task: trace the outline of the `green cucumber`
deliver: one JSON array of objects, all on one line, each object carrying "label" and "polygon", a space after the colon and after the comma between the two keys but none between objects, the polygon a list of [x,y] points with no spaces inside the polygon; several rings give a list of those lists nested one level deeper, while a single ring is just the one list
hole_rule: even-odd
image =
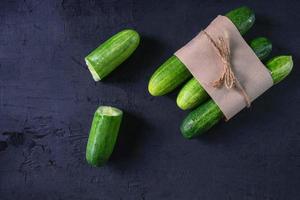
[{"label": "green cucumber", "polygon": [[104,78],[123,62],[134,52],[138,45],[140,40],[139,34],[135,31],[130,29],[126,29],[114,35],[85,57],[85,61],[95,81],[98,81]]},{"label": "green cucumber", "polygon": [[[209,97],[209,96],[204,89],[200,84],[195,78],[192,78],[183,86],[178,95],[177,98],[176,102],[179,108],[183,110],[191,109],[197,106],[206,101]],[[258,57],[261,60],[265,59],[271,52],[272,48],[272,43],[267,38],[263,37],[259,37],[254,39],[250,42],[250,46]]]},{"label": "green cucumber", "polygon": [[197,80],[196,78],[191,78],[181,89],[178,94],[176,101],[178,107],[183,110],[191,109],[199,105],[209,99],[209,95],[207,93],[201,85]]},{"label": "green cucumber", "polygon": [[106,163],[110,156],[113,151],[115,145],[123,115],[123,113],[120,109],[108,106],[100,106],[95,112],[88,140],[86,151],[86,159],[89,164],[93,166],[101,166]]},{"label": "green cucumber", "polygon": [[293,67],[293,63],[292,56],[278,56],[269,60],[266,65],[268,66],[266,67],[270,70],[274,85],[282,81],[291,71]]},{"label": "green cucumber", "polygon": [[148,86],[148,90],[151,95],[154,96],[160,96],[172,91],[186,80],[192,76],[188,69],[185,66],[175,55],[173,55],[156,70],[150,79]]},{"label": "green cucumber", "polygon": [[255,16],[252,10],[247,7],[244,6],[237,9],[233,10],[226,14],[227,17],[233,22],[239,31],[242,35],[246,33],[253,25],[255,21]]},{"label": "green cucumber", "polygon": [[270,40],[264,37],[260,37],[256,38],[251,41],[250,42],[250,46],[253,50],[258,58],[262,61],[264,61],[270,54],[272,50],[272,44]]},{"label": "green cucumber", "polygon": [[[216,124],[223,118],[223,114],[217,105],[214,101],[210,99],[205,103],[201,105],[193,111],[187,115],[187,116],[183,121],[180,128],[182,134],[185,138],[189,139],[193,138],[202,134],[208,130]],[[274,84],[276,84],[283,80],[291,71],[293,67],[293,61],[291,56],[277,56],[267,62],[266,66],[270,71]]]},{"label": "green cucumber", "polygon": [[[184,64],[174,55],[169,58],[166,62],[157,69],[151,77],[148,86],[149,93],[154,96],[160,96],[168,93],[172,91],[192,76]],[[241,7],[227,13],[226,16],[233,22],[240,32],[242,34],[246,33],[250,29],[254,23],[255,19],[255,15],[253,11],[247,7]]]}]

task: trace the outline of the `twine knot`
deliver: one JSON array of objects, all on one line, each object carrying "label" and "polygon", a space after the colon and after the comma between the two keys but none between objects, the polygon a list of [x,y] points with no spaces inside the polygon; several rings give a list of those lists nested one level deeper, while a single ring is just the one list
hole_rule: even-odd
[{"label": "twine knot", "polygon": [[244,97],[247,107],[250,107],[251,103],[250,99],[245,90],[240,83],[236,77],[232,69],[232,66],[230,60],[230,49],[228,40],[226,40],[222,37],[218,37],[217,43],[205,30],[201,31],[204,33],[211,43],[215,49],[223,64],[223,71],[219,79],[214,81],[212,84],[213,87],[217,87],[218,88],[224,85],[227,89],[237,88],[243,97]]}]

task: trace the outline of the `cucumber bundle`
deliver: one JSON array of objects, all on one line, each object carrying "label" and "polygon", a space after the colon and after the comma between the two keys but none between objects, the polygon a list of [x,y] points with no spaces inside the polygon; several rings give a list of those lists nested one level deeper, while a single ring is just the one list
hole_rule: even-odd
[{"label": "cucumber bundle", "polygon": [[[210,97],[200,84],[191,74],[184,64],[174,55],[173,55],[155,71],[151,77],[148,85],[148,89],[151,95],[156,96],[160,96],[168,93],[172,91],[187,80],[191,78],[182,88],[179,93],[176,100],[178,107],[184,110],[193,108],[199,106],[184,119],[180,128],[183,136],[189,139],[202,134],[216,124],[223,118],[223,114],[220,109],[214,101],[210,99]],[[281,81],[289,74],[293,66],[292,56],[277,56],[267,62],[266,65],[270,72],[274,83],[275,84]],[[226,15],[238,29],[241,35],[245,34],[252,26],[254,24],[255,18],[254,12],[250,9],[246,7],[241,7],[227,13]],[[272,43],[266,38],[260,37],[250,41],[250,46],[260,60],[266,59],[272,50]]]}]

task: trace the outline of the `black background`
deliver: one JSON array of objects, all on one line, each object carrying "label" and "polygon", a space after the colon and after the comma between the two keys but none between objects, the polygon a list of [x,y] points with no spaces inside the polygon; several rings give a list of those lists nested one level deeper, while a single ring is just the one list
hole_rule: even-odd
[{"label": "black background", "polygon": [[[214,200],[227,199],[249,200],[258,199],[271,200],[300,198],[300,93],[299,85],[300,79],[299,61],[300,57],[300,1],[225,1],[219,0],[211,1],[203,0],[149,1],[43,0],[1,0],[0,7],[0,171],[0,200],[21,199],[42,199],[46,200],[71,199],[103,200],[112,199],[200,199]],[[290,76],[280,84],[275,86],[257,100],[249,110],[245,110],[229,122],[218,125],[201,138],[188,141],[181,136],[179,126],[186,113],[178,109],[175,103],[176,92],[163,97],[151,97],[147,91],[147,85],[149,78],[155,69],[213,19],[218,14],[222,14],[241,5],[246,5],[256,10],[257,23],[245,37],[248,40],[258,36],[267,36],[273,42],[274,50],[272,55],[292,54],[295,66]],[[115,150],[108,164],[101,168],[92,168],[85,163],[85,147],[93,114],[98,105],[113,105],[125,110],[125,117]],[[134,55],[102,82],[95,83],[85,66],[83,58],[95,47],[110,36],[125,28],[134,28],[142,35],[141,43]]]}]

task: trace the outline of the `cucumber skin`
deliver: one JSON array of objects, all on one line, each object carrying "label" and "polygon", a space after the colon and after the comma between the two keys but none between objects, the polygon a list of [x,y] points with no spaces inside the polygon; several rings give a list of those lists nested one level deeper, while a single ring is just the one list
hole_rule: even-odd
[{"label": "cucumber skin", "polygon": [[235,25],[241,34],[242,35],[246,33],[253,25],[255,21],[255,16],[253,11],[249,8],[244,6],[237,9],[233,10],[226,14],[226,15]]},{"label": "cucumber skin", "polygon": [[[177,106],[183,110],[191,109],[199,105],[209,99],[209,95],[207,93],[198,81],[194,78],[193,78],[187,82],[182,88],[179,93],[176,100]],[[250,46],[260,60],[262,60],[269,56],[272,50],[272,45],[271,41],[264,37],[259,37],[254,39],[250,41]]]},{"label": "cucumber skin", "polygon": [[[153,96],[159,96],[164,95],[172,91],[177,87],[183,83],[192,76],[185,66],[175,55],[170,58],[157,69],[151,77],[148,86],[149,93]],[[241,7],[227,13],[226,15],[236,26],[241,33],[242,34],[246,33],[250,29],[254,23],[255,19],[255,15],[253,11],[246,7]]]},{"label": "cucumber skin", "polygon": [[[293,67],[293,63],[292,56],[278,56],[269,60],[266,64],[271,73],[271,74],[274,84],[276,84],[283,80],[291,71]],[[278,67],[278,66],[282,66],[283,67]]]},{"label": "cucumber skin", "polygon": [[198,79],[192,78],[182,87],[182,88],[179,92],[176,101],[176,103],[179,108],[183,110],[191,109],[199,105],[209,99],[209,95],[208,94],[197,80]]},{"label": "cucumber skin", "polygon": [[[200,106],[190,113],[187,116],[183,121],[180,128],[182,134],[186,139],[191,139],[202,134],[208,130],[216,124],[223,118],[223,114],[215,102],[211,99],[207,101],[207,102]],[[267,67],[270,71],[274,84],[278,83],[284,79],[291,71],[293,67],[293,62],[291,56],[278,56],[273,58],[267,62]]]},{"label": "cucumber skin", "polygon": [[[185,66],[175,55],[173,55],[165,62],[158,68],[152,76],[149,83],[148,88],[149,93],[153,96],[160,96],[165,94],[173,90],[179,85],[192,76],[188,69]],[[170,74],[167,77],[166,74]]]},{"label": "cucumber skin", "polygon": [[86,152],[86,159],[89,164],[93,166],[98,167],[104,165],[107,161],[113,151],[115,145],[123,115],[123,113],[117,116],[111,116],[98,114],[97,110],[94,115],[87,145]]},{"label": "cucumber skin", "polygon": [[[183,136],[188,139],[190,139],[208,130],[222,119],[223,115],[223,114],[217,105],[213,100],[210,100],[205,103],[190,113],[189,114],[184,120],[180,128]],[[204,117],[198,117],[200,112],[201,116],[206,116]],[[197,135],[194,133],[198,133]]]},{"label": "cucumber skin", "polygon": [[259,37],[250,41],[250,46],[254,51],[257,57],[262,61],[264,61],[270,54],[272,50],[272,44],[270,40],[264,37]]},{"label": "cucumber skin", "polygon": [[139,44],[140,40],[139,34],[135,31],[130,29],[126,29],[114,35],[94,50],[87,56],[85,58],[86,63],[88,66],[92,74],[95,81],[98,81],[104,78],[116,68],[130,56],[135,50]]}]

